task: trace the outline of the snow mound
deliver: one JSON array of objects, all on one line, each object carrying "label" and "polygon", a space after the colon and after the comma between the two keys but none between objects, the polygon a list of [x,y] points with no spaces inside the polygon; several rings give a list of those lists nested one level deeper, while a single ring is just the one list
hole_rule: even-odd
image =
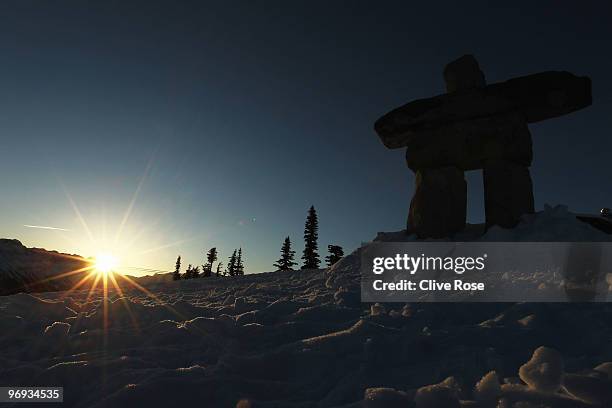
[{"label": "snow mound", "polygon": [[[515,228],[507,229],[495,225],[484,232],[484,224],[468,224],[465,230],[455,234],[449,239],[430,239],[427,241],[449,241],[464,242],[473,241],[496,242],[605,242],[612,241],[612,236],[578,219],[577,214],[569,211],[567,206],[563,205],[550,206],[545,205],[543,210],[535,213],[523,215],[520,222]],[[396,232],[379,232],[375,241],[386,242],[411,242],[419,239],[413,234],[408,235],[405,230]]]},{"label": "snow mound", "polygon": [[495,408],[497,404],[498,399],[501,394],[501,388],[497,374],[495,371],[491,371],[484,376],[475,386],[474,395],[475,399],[482,408],[490,407]]},{"label": "snow mound", "polygon": [[562,357],[556,350],[544,347],[540,347],[535,350],[531,359],[519,369],[519,376],[530,388],[544,392],[554,392],[558,391],[562,383],[564,366]]}]

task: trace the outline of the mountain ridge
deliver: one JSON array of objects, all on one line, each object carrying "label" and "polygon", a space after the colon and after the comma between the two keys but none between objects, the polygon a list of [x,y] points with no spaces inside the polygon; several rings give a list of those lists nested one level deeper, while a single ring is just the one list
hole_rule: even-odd
[{"label": "mountain ridge", "polygon": [[0,295],[6,295],[21,292],[40,292],[64,290],[68,289],[82,277],[88,267],[91,267],[91,261],[78,255],[61,253],[57,251],[51,251],[41,248],[29,248],[25,246],[17,239],[0,238]]}]

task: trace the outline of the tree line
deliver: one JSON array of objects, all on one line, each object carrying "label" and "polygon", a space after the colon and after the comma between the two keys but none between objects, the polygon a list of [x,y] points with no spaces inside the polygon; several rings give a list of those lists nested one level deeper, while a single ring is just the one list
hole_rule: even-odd
[{"label": "tree line", "polygon": [[[303,262],[301,269],[314,269],[318,268],[321,262],[318,252],[318,217],[314,206],[310,206],[306,220],[303,238],[304,240],[304,249],[301,258]],[[294,261],[296,252],[292,250],[290,237],[287,235],[281,247],[281,257],[272,265],[279,270],[292,270],[298,263]],[[328,250],[329,254],[325,259],[327,266],[330,267],[342,258],[344,254],[342,247],[338,245],[328,245]]]},{"label": "tree line", "polygon": [[[206,262],[200,266],[188,265],[185,273],[181,273],[181,255],[177,258],[173,275],[174,280],[216,276],[239,276],[244,275],[244,266],[242,248],[235,249],[228,259],[228,263],[225,269],[220,261],[213,267],[218,260],[218,255],[217,247],[212,247],[206,254]],[[318,250],[318,218],[315,208],[311,205],[306,219],[303,237],[304,241],[304,249],[301,258],[303,262],[301,269],[318,269],[321,262]],[[292,248],[292,243],[288,235],[281,246],[281,257],[272,265],[279,270],[284,271],[293,269],[298,264],[295,260],[295,252]],[[343,248],[338,245],[328,245],[329,255],[324,258],[329,268],[344,256]]]},{"label": "tree line", "polygon": [[[185,272],[181,274],[181,255],[178,256],[175,265],[175,269],[173,273],[173,280],[201,278],[210,277],[214,275],[218,277],[223,276],[237,276],[244,275],[245,268],[244,265],[242,252],[242,248],[235,249],[229,259],[227,265],[224,270],[222,261],[218,261],[218,252],[216,247],[214,247],[209,249],[206,255],[206,263],[200,266],[194,266],[190,263]],[[217,263],[215,268],[214,266],[216,261]]]}]

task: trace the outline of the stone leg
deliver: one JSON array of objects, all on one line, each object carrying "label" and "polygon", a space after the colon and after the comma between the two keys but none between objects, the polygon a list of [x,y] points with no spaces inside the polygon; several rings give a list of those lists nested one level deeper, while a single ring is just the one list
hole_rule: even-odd
[{"label": "stone leg", "polygon": [[531,177],[528,167],[504,160],[495,160],[486,162],[483,171],[486,224],[487,228],[496,225],[506,228],[512,228],[517,225],[522,215],[534,212],[534,202]]},{"label": "stone leg", "polygon": [[464,229],[466,220],[467,192],[467,187],[463,171],[453,166],[435,169],[425,169],[416,171],[416,179],[415,192],[410,205],[407,230],[411,233],[416,233],[419,238],[443,238]]}]

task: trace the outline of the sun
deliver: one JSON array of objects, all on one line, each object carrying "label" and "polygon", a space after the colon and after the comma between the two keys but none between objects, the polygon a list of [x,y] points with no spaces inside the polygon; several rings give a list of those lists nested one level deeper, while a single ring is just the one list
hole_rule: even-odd
[{"label": "sun", "polygon": [[103,274],[109,274],[118,266],[119,262],[118,258],[109,252],[102,252],[97,254],[95,258],[95,262],[94,267],[97,272]]}]

